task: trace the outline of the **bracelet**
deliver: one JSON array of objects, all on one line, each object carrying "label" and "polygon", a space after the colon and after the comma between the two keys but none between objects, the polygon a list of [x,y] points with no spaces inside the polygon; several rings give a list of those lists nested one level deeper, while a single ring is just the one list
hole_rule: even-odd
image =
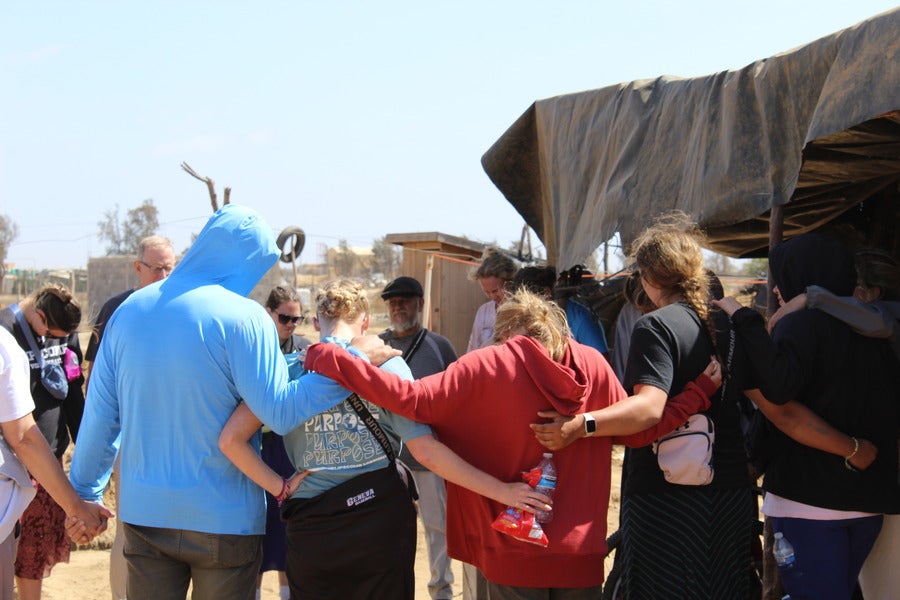
[{"label": "bracelet", "polygon": [[850,436],[854,444],[854,448],[852,452],[848,455],[844,457],[844,464],[847,469],[851,471],[857,471],[858,469],[852,465],[849,461],[858,454],[859,446],[859,442],[857,438]]},{"label": "bracelet", "polygon": [[287,479],[283,479],[283,483],[281,492],[275,498],[278,506],[281,507],[284,501],[288,500],[289,494],[289,485]]}]

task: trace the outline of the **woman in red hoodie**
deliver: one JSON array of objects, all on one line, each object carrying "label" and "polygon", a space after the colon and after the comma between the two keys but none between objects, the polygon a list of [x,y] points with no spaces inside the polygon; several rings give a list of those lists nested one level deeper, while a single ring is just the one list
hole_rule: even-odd
[{"label": "woman in red hoodie", "polygon": [[[522,472],[538,464],[544,450],[528,428],[538,411],[549,409],[568,415],[602,409],[620,402],[613,410],[598,412],[597,425],[605,434],[567,447],[554,455],[559,483],[554,497],[553,520],[543,526],[550,545],[545,548],[522,542],[491,529],[491,523],[507,507],[448,482],[447,529],[448,549],[451,557],[475,565],[488,579],[491,598],[519,598],[546,597],[547,588],[574,588],[566,598],[598,597],[603,577],[611,465],[611,435],[626,435],[655,426],[665,434],[705,405],[718,384],[703,375],[668,405],[662,420],[637,399],[626,400],[626,395],[602,354],[569,338],[564,315],[557,306],[523,290],[499,306],[495,328],[496,345],[466,354],[442,373],[409,382],[383,372],[334,345],[319,344],[309,347],[306,366],[396,413],[431,424],[441,441],[473,465],[505,481],[519,480]],[[718,364],[713,362],[707,372],[718,376]]]}]

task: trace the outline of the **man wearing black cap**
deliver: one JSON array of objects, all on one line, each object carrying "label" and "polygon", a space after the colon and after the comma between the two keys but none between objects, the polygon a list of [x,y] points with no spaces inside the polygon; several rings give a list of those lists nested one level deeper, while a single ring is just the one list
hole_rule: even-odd
[{"label": "man wearing black cap", "polygon": [[[403,351],[403,356],[416,379],[445,370],[449,364],[458,358],[450,340],[422,327],[420,317],[424,302],[422,285],[413,277],[401,276],[387,284],[381,295],[388,305],[392,327],[379,335],[390,347]],[[447,552],[445,530],[446,493],[443,480],[416,461],[404,445],[400,458],[413,470],[419,494],[419,514],[424,527],[430,565],[431,577],[428,587],[432,600],[450,600],[453,596],[451,562]]]}]

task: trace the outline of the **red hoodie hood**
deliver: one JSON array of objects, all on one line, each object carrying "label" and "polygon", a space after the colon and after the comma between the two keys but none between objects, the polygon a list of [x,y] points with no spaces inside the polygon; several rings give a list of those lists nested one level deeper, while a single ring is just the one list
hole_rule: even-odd
[{"label": "red hoodie hood", "polygon": [[551,359],[547,350],[537,340],[521,334],[505,342],[506,349],[520,362],[522,377],[527,376],[533,383],[536,390],[542,393],[548,404],[561,414],[570,415],[582,412],[586,394],[589,388],[586,370],[579,362],[584,356],[577,356],[571,349],[572,339],[567,345],[560,362],[556,362]]}]

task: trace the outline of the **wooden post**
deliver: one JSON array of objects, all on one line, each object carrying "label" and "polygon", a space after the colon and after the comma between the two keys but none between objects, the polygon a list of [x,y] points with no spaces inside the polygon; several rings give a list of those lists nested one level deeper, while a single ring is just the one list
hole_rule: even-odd
[{"label": "wooden post", "polygon": [[[770,211],[769,228],[769,250],[771,250],[783,241],[784,217],[784,209],[783,205],[772,206]],[[771,268],[769,268],[768,279],[767,283],[768,299],[767,314],[771,317],[777,309],[776,303],[777,301],[774,295]]]},{"label": "wooden post", "polygon": [[431,289],[434,264],[434,255],[428,252],[426,259],[424,288],[423,321],[422,326],[427,329],[432,329],[431,311],[432,299]]}]

